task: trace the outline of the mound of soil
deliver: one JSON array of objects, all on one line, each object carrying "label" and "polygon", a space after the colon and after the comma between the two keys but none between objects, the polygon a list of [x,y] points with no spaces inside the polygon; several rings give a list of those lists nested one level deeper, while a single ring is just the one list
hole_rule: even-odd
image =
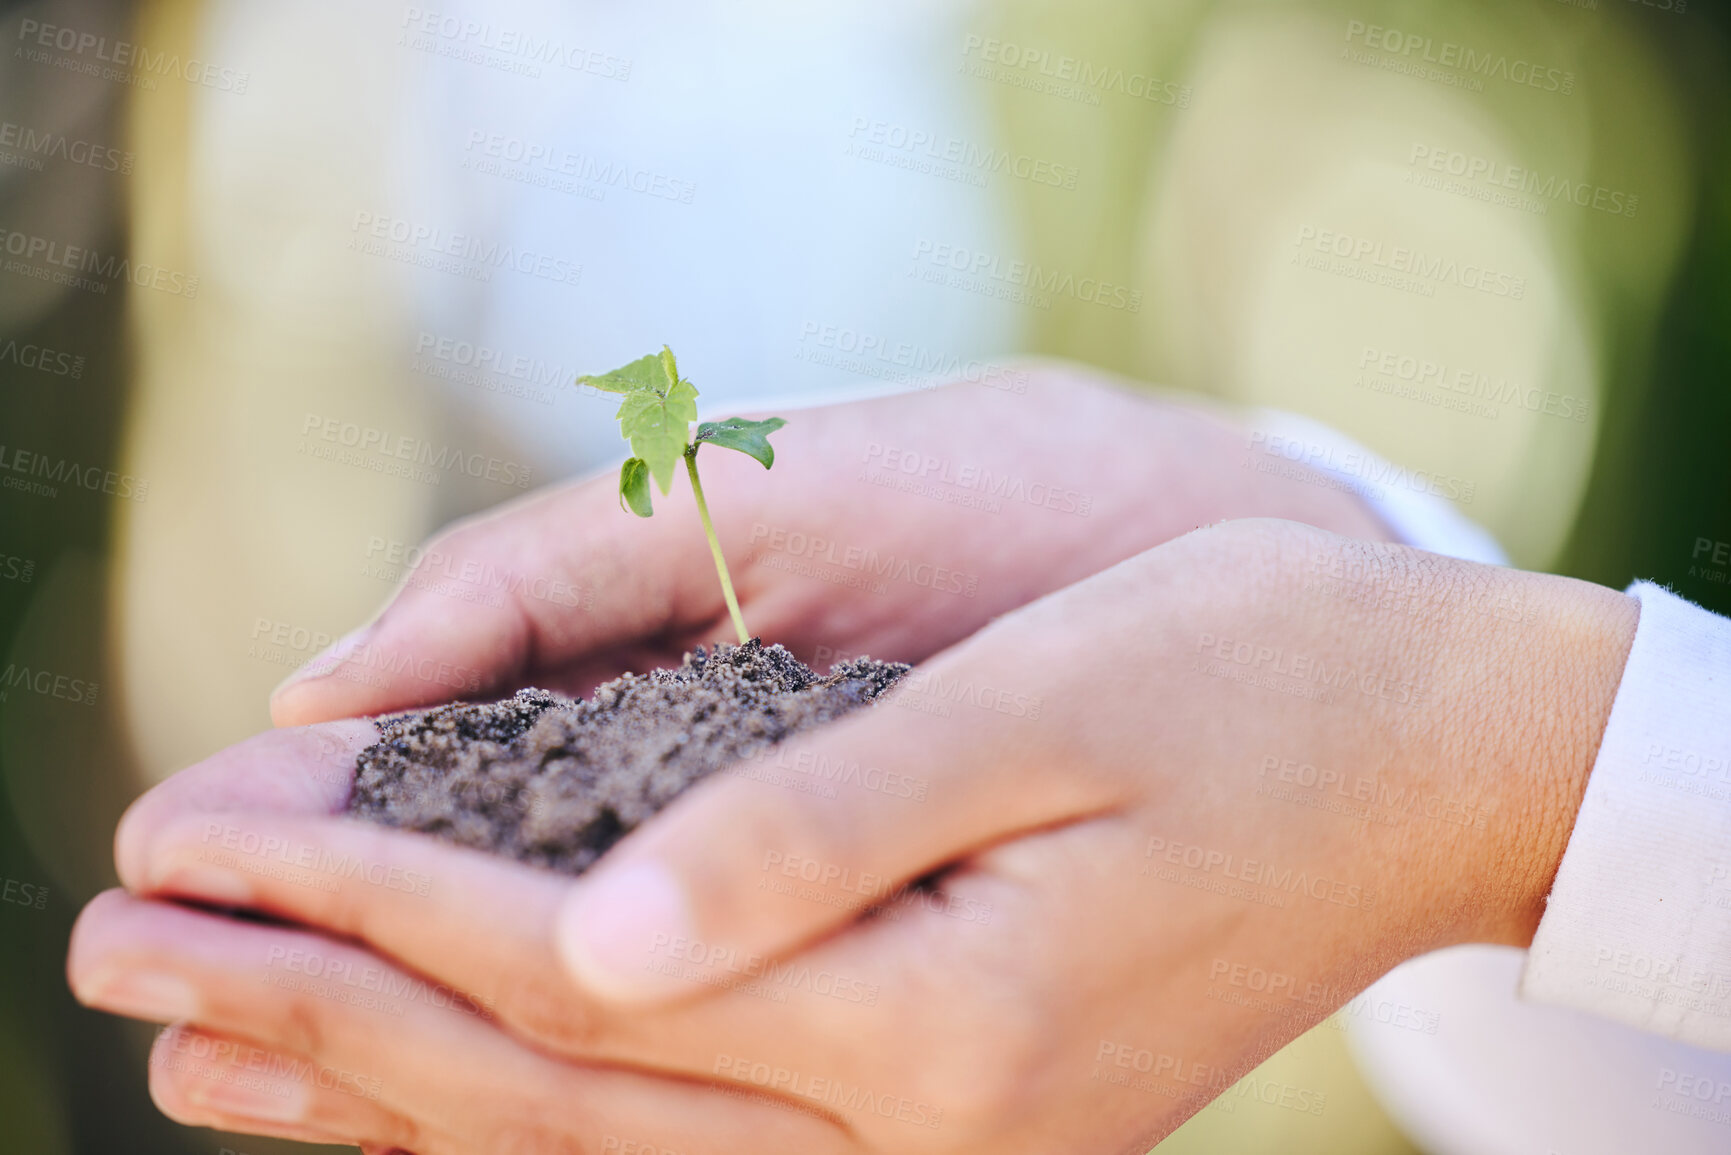
[{"label": "mound of soil", "polygon": [[793,734],[829,722],[876,699],[910,668],[862,657],[835,666],[821,677],[778,644],[766,647],[755,639],[743,645],[718,644],[711,654],[699,646],[678,669],[623,675],[581,700],[531,688],[497,703],[449,705],[377,718],[381,741],[360,753],[348,812],[376,823],[410,829],[573,875],[584,871],[611,846],[702,778],[740,759],[753,757]]}]

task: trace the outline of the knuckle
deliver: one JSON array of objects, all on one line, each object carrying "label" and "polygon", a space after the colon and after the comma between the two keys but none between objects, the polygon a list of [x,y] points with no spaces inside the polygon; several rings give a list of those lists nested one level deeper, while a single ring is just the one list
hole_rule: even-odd
[{"label": "knuckle", "polygon": [[531,1042],[566,1055],[581,1056],[595,1053],[603,1034],[600,1016],[574,999],[568,990],[544,978],[513,985],[502,994],[496,1006],[496,1015]]},{"label": "knuckle", "polygon": [[151,1098],[159,1110],[174,1122],[189,1126],[199,1125],[208,1121],[208,1114],[195,1106],[187,1092],[186,1082],[191,1076],[183,1070],[153,1065],[148,1076],[148,1087]]},{"label": "knuckle", "polygon": [[293,1053],[316,1056],[325,1053],[326,1039],[325,1010],[306,994],[296,993],[289,996],[280,1007],[275,1025],[276,1037],[274,1043]]},{"label": "knuckle", "polygon": [[320,922],[364,941],[382,941],[388,938],[394,919],[401,917],[399,908],[414,885],[407,881],[413,872],[407,867],[399,833],[393,838],[377,828],[370,829],[358,822],[344,825],[340,842],[314,844],[323,846],[340,877],[333,888],[311,887],[303,901],[313,909]]},{"label": "knuckle", "polygon": [[1043,1032],[1027,1029],[1005,1030],[1003,1023],[994,1023],[989,1030],[986,1026],[946,1034],[933,1045],[934,1061],[916,1081],[917,1099],[941,1111],[944,1127],[968,1134],[995,1132],[1027,1108],[1027,1093],[1043,1054]]},{"label": "knuckle", "polygon": [[491,1135],[488,1142],[480,1149],[498,1155],[588,1155],[584,1146],[566,1131],[544,1124],[534,1124],[512,1121],[501,1124]]},{"label": "knuckle", "polygon": [[1026,974],[1007,972],[1000,958],[996,970],[960,967],[954,973],[968,975],[966,988],[950,990],[945,997],[951,1010],[941,1031],[930,1032],[926,1041],[928,1060],[920,1064],[911,1089],[923,1103],[942,1111],[943,1126],[946,1132],[978,1135],[998,1132],[1029,1109],[1028,1093],[1052,1054],[1053,1031],[1047,1005]]},{"label": "knuckle", "polygon": [[[379,1111],[377,1121],[370,1130],[369,1141],[388,1149],[410,1152],[425,1150],[431,1143],[424,1128],[411,1117],[392,1111]],[[316,1126],[319,1120],[315,1118],[308,1120]]]}]

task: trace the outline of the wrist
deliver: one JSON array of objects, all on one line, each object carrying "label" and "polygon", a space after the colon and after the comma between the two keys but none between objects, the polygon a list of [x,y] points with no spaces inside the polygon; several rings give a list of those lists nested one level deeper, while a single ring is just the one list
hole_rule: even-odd
[{"label": "wrist", "polygon": [[1570,838],[1601,743],[1638,622],[1639,607],[1634,598],[1589,583],[1545,575],[1517,574],[1522,601],[1533,608],[1526,628],[1510,624],[1490,630],[1482,645],[1484,691],[1501,705],[1484,721],[1486,733],[1456,732],[1453,744],[1470,758],[1475,748],[1490,747],[1486,768],[1493,776],[1498,815],[1483,849],[1477,886],[1484,899],[1462,940],[1529,946]]}]

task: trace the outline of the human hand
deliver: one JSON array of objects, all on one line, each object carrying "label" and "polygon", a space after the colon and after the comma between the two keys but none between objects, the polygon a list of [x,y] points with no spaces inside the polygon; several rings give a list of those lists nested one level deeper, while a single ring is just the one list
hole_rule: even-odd
[{"label": "human hand", "polygon": [[[703,459],[716,524],[750,628],[808,658],[820,650],[918,661],[963,638],[993,617],[1205,523],[1245,516],[1286,517],[1352,536],[1379,538],[1387,532],[1360,502],[1302,466],[1282,461],[1279,474],[1245,468],[1247,433],[1211,410],[1127,393],[1076,367],[1032,363],[1005,378],[1025,393],[965,383],[878,400],[799,411],[777,438],[773,475],[740,454],[718,453]],[[510,691],[530,683],[579,695],[623,670],[673,664],[695,644],[732,634],[692,501],[676,494],[647,523],[621,512],[612,473],[552,489],[450,528],[429,544],[403,588],[373,624],[312,661],[272,695],[273,719],[289,726]]]},{"label": "human hand", "polygon": [[[1144,1150],[1267,1055],[1402,959],[1458,941],[1526,942],[1563,849],[1633,634],[1635,603],[1603,588],[1349,540],[1287,523],[1220,525],[1162,546],[1008,616],[919,670],[907,696],[792,741],[791,758],[887,769],[926,786],[917,800],[847,782],[832,798],[723,774],[701,783],[575,882],[420,837],[329,817],[344,797],[340,775],[307,776],[298,753],[322,738],[344,744],[333,765],[371,737],[359,722],[264,735],[162,785],[133,808],[116,841],[128,890],[93,903],[75,933],[70,978],[82,1000],[139,1017],[192,1021],[158,1047],[169,1058],[207,1031],[351,1074],[377,1098],[293,1081],[292,1118],[265,1119],[212,1096],[209,1074],[153,1062],[152,1093],[175,1117],[234,1129],[353,1138],[419,1152],[624,1150],[627,1141],[671,1151],[1014,1152]],[[277,982],[292,957],[334,975],[424,976],[448,1005],[401,995],[398,1018]],[[245,846],[292,848],[296,862],[390,864],[411,889],[339,871],[286,876]],[[175,898],[249,908],[306,928],[248,925],[169,904]],[[989,683],[1042,707],[1010,716],[958,688]],[[1327,807],[1369,779],[1369,821]],[[232,829],[240,850],[212,863]],[[173,979],[125,986],[146,971]]]}]

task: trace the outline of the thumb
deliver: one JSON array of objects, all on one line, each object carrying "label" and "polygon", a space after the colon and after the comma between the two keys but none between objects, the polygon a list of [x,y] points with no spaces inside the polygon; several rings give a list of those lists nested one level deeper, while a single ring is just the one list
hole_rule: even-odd
[{"label": "thumb", "polygon": [[[1121,788],[1099,776],[1073,773],[1054,738],[1070,725],[1040,706],[1051,702],[1058,664],[1032,655],[1024,637],[1002,628],[1010,619],[915,671],[895,690],[859,713],[715,774],[618,845],[568,892],[557,919],[554,938],[562,964],[581,989],[600,1000],[635,1005],[670,1001],[693,990],[688,969],[673,977],[656,965],[671,957],[715,965],[721,981],[825,936],[945,865],[1019,833],[1099,813],[1118,805]],[[955,698],[948,717],[931,708],[934,696]],[[1023,709],[1000,712],[996,704],[1003,693]],[[1019,681],[1012,691],[978,690]]]},{"label": "thumb", "polygon": [[401,588],[376,618],[312,660],[274,690],[270,704],[274,724],[291,726],[417,707],[500,690],[538,671],[557,670],[608,649],[670,630],[699,627],[720,612],[720,594],[705,585],[701,561],[680,518],[663,514],[646,525],[620,512],[610,477],[599,477],[528,498],[450,527],[420,550]]}]

